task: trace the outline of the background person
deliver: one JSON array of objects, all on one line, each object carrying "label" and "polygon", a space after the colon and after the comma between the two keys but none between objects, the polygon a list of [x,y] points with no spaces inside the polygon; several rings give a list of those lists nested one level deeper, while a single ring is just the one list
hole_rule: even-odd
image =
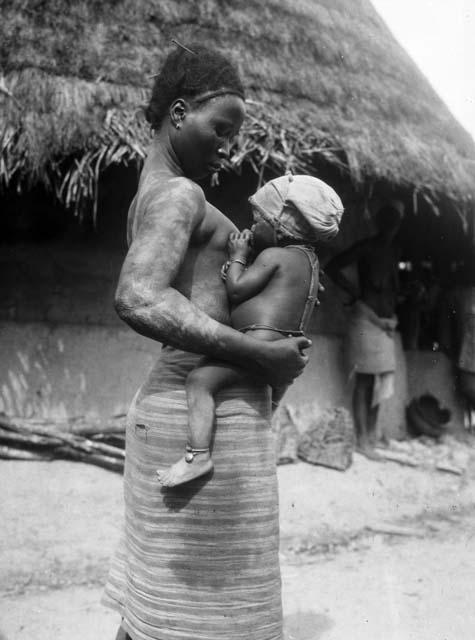
[{"label": "background person", "polygon": [[[374,455],[373,450],[376,440],[376,426],[380,403],[392,395],[394,388],[394,374],[396,367],[394,335],[397,323],[395,312],[399,285],[398,276],[399,248],[395,239],[405,210],[400,201],[392,201],[379,209],[375,217],[376,234],[355,244],[329,261],[324,269],[327,274],[352,297],[353,311],[347,334],[347,352],[351,373],[355,375],[352,403],[358,450],[370,457]],[[356,263],[359,285],[355,286],[341,271],[352,263]]]},{"label": "background person", "polygon": [[462,251],[463,258],[457,265],[448,286],[443,293],[440,333],[444,336],[441,340],[443,348],[454,361],[457,370],[458,386],[466,402],[466,409],[464,413],[465,427],[471,431],[475,431],[475,253],[473,247],[469,246]]}]

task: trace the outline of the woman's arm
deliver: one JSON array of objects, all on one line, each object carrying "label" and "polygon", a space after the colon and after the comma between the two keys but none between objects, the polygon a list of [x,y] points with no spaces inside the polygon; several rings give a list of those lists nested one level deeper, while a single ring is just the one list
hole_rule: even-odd
[{"label": "woman's arm", "polygon": [[204,196],[199,186],[183,178],[174,178],[166,187],[152,195],[132,242],[122,268],[116,295],[116,309],[119,316],[137,332],[148,337],[181,349],[232,362],[264,376],[272,384],[289,382],[303,370],[308,358],[300,352],[311,343],[305,340],[280,341],[280,348],[275,349],[276,343],[268,343],[251,338],[215,321],[193,304],[172,286],[183,262],[193,233],[204,219],[206,208]]}]

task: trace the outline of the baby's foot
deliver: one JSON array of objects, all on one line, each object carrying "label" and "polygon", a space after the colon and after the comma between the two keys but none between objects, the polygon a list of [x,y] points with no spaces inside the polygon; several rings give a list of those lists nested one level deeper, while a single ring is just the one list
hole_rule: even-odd
[{"label": "baby's foot", "polygon": [[213,469],[213,463],[209,451],[195,454],[191,462],[186,461],[185,456],[170,467],[164,471],[157,470],[158,480],[162,486],[171,487],[188,482],[207,473]]}]

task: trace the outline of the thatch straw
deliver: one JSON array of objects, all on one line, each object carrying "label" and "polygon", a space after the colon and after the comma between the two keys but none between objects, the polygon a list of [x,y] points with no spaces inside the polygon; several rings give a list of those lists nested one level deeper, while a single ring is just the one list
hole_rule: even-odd
[{"label": "thatch straw", "polygon": [[475,145],[387,29],[368,0],[241,0],[165,1],[159,3],[117,0],[38,3],[34,0],[8,0],[0,23],[0,62],[3,78],[0,87],[0,179],[3,185],[42,182],[54,190],[65,204],[78,207],[95,195],[98,173],[112,163],[141,161],[149,138],[148,128],[136,108],[146,100],[153,76],[169,49],[172,36],[187,44],[192,40],[211,44],[227,51],[240,63],[250,96],[249,115],[231,161],[233,169],[248,161],[261,176],[265,167],[278,173],[287,168],[311,172],[322,158],[350,175],[354,184],[383,180],[421,192],[436,208],[441,195],[452,200],[455,209],[471,208],[475,194]]}]

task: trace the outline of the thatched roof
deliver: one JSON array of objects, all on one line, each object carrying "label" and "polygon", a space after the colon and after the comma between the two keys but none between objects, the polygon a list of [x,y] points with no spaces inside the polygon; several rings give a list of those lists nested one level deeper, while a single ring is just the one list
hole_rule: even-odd
[{"label": "thatched roof", "polygon": [[98,173],[109,164],[141,159],[150,134],[136,108],[146,101],[152,80],[169,48],[172,36],[183,42],[201,41],[230,52],[239,63],[251,100],[249,112],[233,161],[235,166],[249,160],[259,172],[265,165],[279,172],[286,168],[310,171],[323,159],[349,175],[356,186],[381,180],[419,192],[436,205],[441,195],[460,211],[471,207],[475,197],[475,145],[389,31],[368,0],[133,0],[74,0],[3,0],[0,28],[0,143],[2,147],[0,178],[4,185],[41,181],[55,190],[64,202],[76,205],[93,194]]}]

